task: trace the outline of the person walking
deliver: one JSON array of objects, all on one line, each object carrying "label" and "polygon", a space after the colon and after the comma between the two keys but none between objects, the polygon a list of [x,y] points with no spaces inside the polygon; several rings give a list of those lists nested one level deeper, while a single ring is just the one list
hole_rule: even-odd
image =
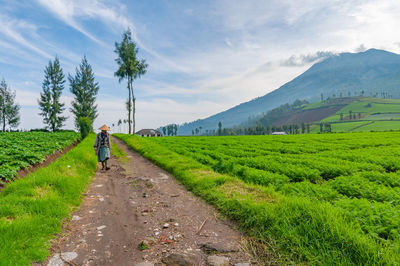
[{"label": "person walking", "polygon": [[102,170],[107,170],[111,169],[107,166],[107,162],[110,157],[110,147],[111,149],[110,140],[110,135],[107,131],[111,130],[108,126],[104,125],[98,129],[102,131],[101,132],[97,134],[96,139],[94,145],[95,152],[98,158],[98,162],[102,162]]}]

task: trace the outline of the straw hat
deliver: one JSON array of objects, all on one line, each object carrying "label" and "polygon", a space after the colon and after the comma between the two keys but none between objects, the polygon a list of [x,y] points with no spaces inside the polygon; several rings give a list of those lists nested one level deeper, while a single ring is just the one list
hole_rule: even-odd
[{"label": "straw hat", "polygon": [[107,126],[105,124],[98,129],[101,130],[103,131],[103,130],[107,131],[111,131],[111,129]]}]

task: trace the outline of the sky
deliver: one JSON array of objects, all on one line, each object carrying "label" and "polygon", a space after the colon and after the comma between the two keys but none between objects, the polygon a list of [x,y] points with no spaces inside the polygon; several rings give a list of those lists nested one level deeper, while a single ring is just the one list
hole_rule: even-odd
[{"label": "sky", "polygon": [[[74,74],[85,54],[91,65],[100,88],[97,100],[99,116],[94,123],[94,127],[116,124],[118,120],[127,118],[125,104],[128,94],[125,81],[119,82],[114,73],[117,69],[115,49],[115,42],[120,42],[124,31],[130,27],[139,49],[138,57],[146,60],[149,66],[146,74],[133,82],[136,101],[136,129],[155,128],[171,123],[183,123],[207,117],[273,91],[303,72],[313,64],[329,55],[344,52],[359,52],[371,48],[383,49],[400,54],[400,16],[400,2],[396,0],[264,0],[154,0],[110,1],[36,0],[26,1],[0,0],[0,75],[16,93],[17,101],[21,107],[21,120],[19,129],[44,128],[37,101],[41,93],[45,66],[57,56],[66,76]],[[64,128],[74,129],[73,117],[69,110],[73,98],[67,81],[61,99],[66,105],[65,115],[69,117]],[[113,132],[126,131],[126,125],[112,127]]]}]

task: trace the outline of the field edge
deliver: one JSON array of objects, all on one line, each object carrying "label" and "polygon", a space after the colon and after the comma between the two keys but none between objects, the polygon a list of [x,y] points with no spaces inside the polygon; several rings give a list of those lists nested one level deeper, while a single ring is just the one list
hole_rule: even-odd
[{"label": "field edge", "polygon": [[[390,249],[361,233],[360,226],[352,221],[327,202],[316,203],[301,197],[287,197],[266,187],[245,183],[237,178],[224,174],[216,173],[210,168],[190,158],[185,157],[167,149],[146,139],[122,134],[113,134],[118,138],[145,157],[171,173],[190,190],[210,203],[224,214],[237,222],[248,235],[268,243],[272,250],[277,250],[280,263],[287,264],[295,263],[328,264],[394,264],[400,260],[394,249]],[[298,219],[303,219],[306,225],[299,224]],[[315,234],[316,240],[309,239],[311,234]],[[294,218],[289,214],[294,214]]]},{"label": "field edge", "polygon": [[97,161],[93,149],[95,135],[91,134],[72,149],[58,158],[47,167],[41,168],[23,178],[7,184],[0,194],[0,264],[9,265],[30,265],[31,263],[44,261],[50,254],[49,249],[53,241],[61,231],[63,223],[71,218],[71,213],[80,205],[83,195],[91,181],[97,168]]}]

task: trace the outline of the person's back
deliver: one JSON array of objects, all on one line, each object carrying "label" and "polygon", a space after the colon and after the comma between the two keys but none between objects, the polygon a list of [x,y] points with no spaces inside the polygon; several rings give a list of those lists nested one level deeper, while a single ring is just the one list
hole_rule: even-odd
[{"label": "person's back", "polygon": [[102,163],[102,170],[107,170],[111,169],[107,166],[107,162],[110,157],[110,150],[111,146],[110,141],[110,134],[106,131],[110,131],[110,129],[105,125],[104,125],[98,129],[102,131],[101,132],[97,134],[96,139],[94,144],[94,148],[97,156],[98,156],[98,161]]}]

